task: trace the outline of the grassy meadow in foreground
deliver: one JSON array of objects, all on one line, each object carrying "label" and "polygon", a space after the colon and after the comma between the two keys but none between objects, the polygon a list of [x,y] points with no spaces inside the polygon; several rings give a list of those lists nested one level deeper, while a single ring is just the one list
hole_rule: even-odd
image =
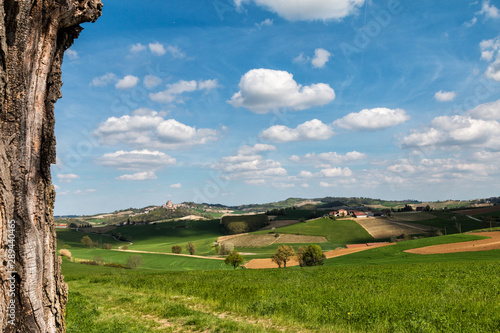
[{"label": "grassy meadow in foreground", "polygon": [[500,266],[497,260],[485,260],[476,262],[456,263],[433,263],[366,266],[368,265],[266,270],[207,271],[154,274],[92,267],[84,272],[75,263],[64,263],[64,274],[70,286],[70,295],[67,312],[68,332],[173,332],[180,327],[182,332],[197,331],[224,332],[270,332],[282,330],[296,332],[498,332],[500,321]]},{"label": "grassy meadow in foreground", "polygon": [[[68,332],[317,332],[500,332],[500,250],[465,253],[422,255],[403,252],[408,249],[432,245],[481,239],[483,237],[466,234],[455,234],[446,236],[417,239],[326,260],[323,267],[256,270],[242,269],[234,270],[219,260],[160,254],[141,253],[144,264],[135,270],[85,265],[63,260],[63,274],[69,286],[69,298],[66,315]],[[221,234],[217,220],[201,222],[170,222],[157,224],[121,227],[115,230],[132,237],[131,250],[171,252],[171,245],[181,245],[184,253],[187,242],[194,242],[199,250],[198,254],[213,255],[212,242]],[[374,239],[353,220],[318,219],[279,228],[279,234],[320,235],[326,237],[327,243],[318,243],[325,251],[350,243],[370,242]],[[84,234],[71,230],[58,230],[59,245],[68,247],[74,258],[91,259],[98,255],[108,262],[124,264],[132,253],[99,249],[85,249],[80,241]],[[258,253],[254,256],[244,255],[247,260],[257,257],[269,257],[279,244],[263,247],[237,248],[241,251]],[[451,223],[447,214],[434,218],[433,214],[422,221],[431,225]],[[89,235],[95,241],[100,240],[116,247],[123,244],[105,236]],[[406,219],[422,219],[425,215],[405,216]],[[257,236],[270,233],[266,230],[252,233]],[[296,250],[303,244],[292,244]]]}]

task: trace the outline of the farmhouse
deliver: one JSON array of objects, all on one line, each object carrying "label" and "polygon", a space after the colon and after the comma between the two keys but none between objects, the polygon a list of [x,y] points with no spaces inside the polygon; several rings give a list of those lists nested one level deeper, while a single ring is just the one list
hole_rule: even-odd
[{"label": "farmhouse", "polygon": [[368,217],[368,214],[364,212],[358,211],[352,211],[352,213],[351,213],[353,217],[360,218],[364,218]]},{"label": "farmhouse", "polygon": [[336,216],[340,217],[344,217],[349,215],[349,212],[347,210],[341,209],[336,212]]}]

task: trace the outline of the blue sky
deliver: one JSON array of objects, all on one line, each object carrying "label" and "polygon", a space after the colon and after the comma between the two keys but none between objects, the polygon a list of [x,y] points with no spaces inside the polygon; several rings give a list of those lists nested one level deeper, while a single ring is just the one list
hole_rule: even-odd
[{"label": "blue sky", "polygon": [[85,30],[66,53],[63,68],[63,98],[56,103],[56,128],[58,163],[52,168],[57,194],[55,214],[90,214],[161,203],[191,201],[233,205],[277,201],[290,197],[359,196],[388,199],[414,199],[423,200],[472,199],[499,195],[500,171],[500,2],[494,1],[302,0],[210,0],[156,1],[104,0],[103,16],[94,24],[84,24]]}]

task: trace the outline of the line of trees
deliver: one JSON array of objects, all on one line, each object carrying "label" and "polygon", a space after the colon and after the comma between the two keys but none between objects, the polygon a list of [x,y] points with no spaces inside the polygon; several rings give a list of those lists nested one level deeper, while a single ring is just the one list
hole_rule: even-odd
[{"label": "line of trees", "polygon": [[292,246],[287,245],[283,245],[278,248],[271,258],[273,262],[277,264],[279,268],[283,267],[286,268],[288,262],[296,257],[301,267],[312,266],[318,266],[323,265],[326,258],[320,246],[313,244],[306,247],[301,247],[298,249],[298,253],[295,252]]}]

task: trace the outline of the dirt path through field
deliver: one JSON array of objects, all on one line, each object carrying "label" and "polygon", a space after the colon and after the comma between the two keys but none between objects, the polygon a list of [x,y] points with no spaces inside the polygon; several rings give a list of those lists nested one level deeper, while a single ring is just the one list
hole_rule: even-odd
[{"label": "dirt path through field", "polygon": [[[374,245],[356,248],[345,248],[323,252],[328,260],[329,259],[367,250],[383,246],[394,245],[394,243],[381,243]],[[245,266],[248,269],[257,269],[274,268],[278,268],[277,264],[273,262],[269,257],[264,259],[254,259],[249,261]],[[287,263],[287,267],[298,266],[299,264],[298,260],[294,259]]]},{"label": "dirt path through field", "polygon": [[413,249],[407,250],[404,252],[419,254],[442,254],[446,253],[467,252],[471,252],[493,250],[500,249],[500,232],[484,232],[480,233],[471,233],[472,235],[485,236],[491,238],[480,240],[456,243],[446,244],[437,245]]}]

